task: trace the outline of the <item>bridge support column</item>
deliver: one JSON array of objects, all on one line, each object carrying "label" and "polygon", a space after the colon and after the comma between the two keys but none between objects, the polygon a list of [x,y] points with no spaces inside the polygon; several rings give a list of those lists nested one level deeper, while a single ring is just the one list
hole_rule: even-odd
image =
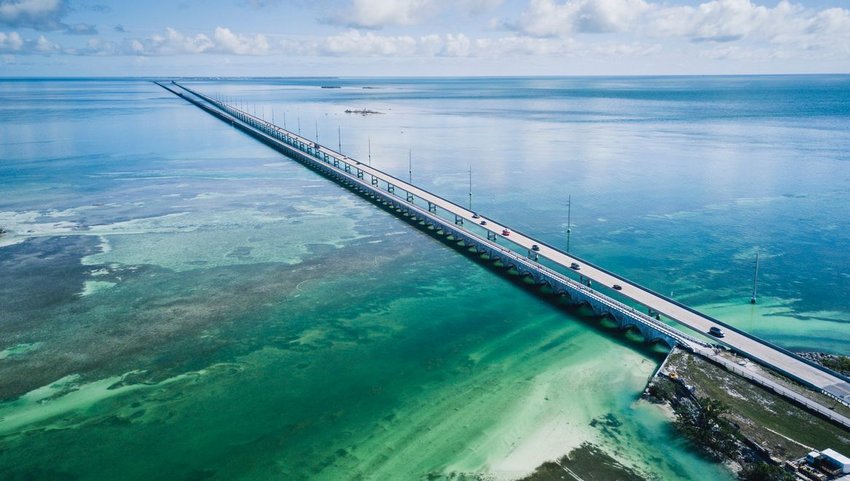
[{"label": "bridge support column", "polygon": [[457,215],[455,215],[455,224],[458,225],[463,225],[463,218]]},{"label": "bridge support column", "polygon": [[340,161],[339,163],[339,159],[335,158],[334,157],[333,164],[335,167],[339,167]]},{"label": "bridge support column", "polygon": [[392,184],[388,183],[387,187],[387,191],[391,193],[394,193],[395,189],[395,186]]},{"label": "bridge support column", "polygon": [[411,202],[411,204],[414,200],[414,195],[408,192],[406,195],[406,198],[407,202]]},{"label": "bridge support column", "polygon": [[496,240],[497,238],[496,234],[495,233],[488,230],[487,233],[487,239],[490,240]]},{"label": "bridge support column", "polygon": [[351,168],[350,164],[344,164],[344,168],[345,172],[349,173],[351,172]]},{"label": "bridge support column", "polygon": [[428,208],[429,212],[436,212],[436,204],[433,203],[429,201],[428,204]]},{"label": "bridge support column", "polygon": [[359,169],[357,169],[357,177],[361,179],[363,178],[363,171]]},{"label": "bridge support column", "polygon": [[372,175],[371,180],[372,185],[378,185],[378,178]]}]

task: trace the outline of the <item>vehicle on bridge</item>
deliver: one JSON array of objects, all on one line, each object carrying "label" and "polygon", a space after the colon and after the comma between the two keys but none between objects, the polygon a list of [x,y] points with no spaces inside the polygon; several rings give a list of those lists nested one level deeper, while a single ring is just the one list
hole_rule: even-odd
[{"label": "vehicle on bridge", "polygon": [[725,333],[721,328],[716,326],[712,326],[709,330],[708,333],[713,336],[720,338],[724,337]]}]

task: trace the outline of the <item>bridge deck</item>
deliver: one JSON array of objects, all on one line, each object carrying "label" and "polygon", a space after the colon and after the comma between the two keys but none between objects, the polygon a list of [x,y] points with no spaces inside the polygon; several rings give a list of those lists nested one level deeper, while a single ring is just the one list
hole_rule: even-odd
[{"label": "bridge deck", "polygon": [[[179,87],[229,115],[236,114],[273,134],[287,137],[308,146],[301,150],[320,159],[325,155],[371,178],[378,179],[386,185],[405,192],[442,210],[464,223],[489,232],[488,237],[527,250],[531,255],[534,244],[538,246],[537,255],[567,270],[574,262],[580,266],[579,274],[599,285],[610,287],[616,284],[622,287],[617,294],[663,315],[676,323],[701,333],[706,333],[712,325],[725,327],[725,336],[716,341],[764,365],[775,369],[803,383],[839,398],[846,403],[850,402],[850,382],[828,370],[803,359],[785,350],[650,290],[642,286],[517,231],[494,219],[486,217],[380,170],[348,157],[325,146],[317,145],[313,141],[175,83]],[[467,227],[459,226],[474,236],[481,236]],[[504,229],[510,230],[509,236],[501,236]],[[486,221],[486,225],[479,225],[482,220]]]}]

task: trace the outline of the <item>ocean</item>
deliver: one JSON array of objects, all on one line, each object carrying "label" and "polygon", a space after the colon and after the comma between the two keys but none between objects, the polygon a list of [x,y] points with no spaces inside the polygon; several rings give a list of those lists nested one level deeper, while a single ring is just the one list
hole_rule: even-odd
[{"label": "ocean", "polygon": [[[0,479],[123,480],[321,480],[518,479],[543,462],[591,445],[648,480],[732,480],[725,468],[704,459],[679,437],[664,411],[639,397],[665,352],[573,310],[554,305],[144,79],[4,79],[0,85],[0,282]],[[495,78],[311,78],[182,79],[185,85],[224,99],[372,165],[466,206],[471,188],[473,209],[564,249],[569,218],[570,252],[789,349],[850,353],[850,76],[818,76]],[[758,304],[750,305],[756,253],[760,256]]]}]

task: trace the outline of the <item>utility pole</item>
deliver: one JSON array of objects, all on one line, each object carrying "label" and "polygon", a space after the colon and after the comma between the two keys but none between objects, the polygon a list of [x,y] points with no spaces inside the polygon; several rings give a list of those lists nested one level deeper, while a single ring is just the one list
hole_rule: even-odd
[{"label": "utility pole", "polygon": [[315,121],[315,133],[316,143],[320,142],[319,141],[318,127],[318,123],[319,122]]},{"label": "utility pole", "polygon": [[472,172],[471,163],[469,166],[469,194],[468,192],[469,200],[469,210],[472,211]]},{"label": "utility pole", "polygon": [[300,116],[298,118],[298,133],[299,137],[301,135],[301,131]]},{"label": "utility pole", "polygon": [[368,165],[371,166],[371,139],[372,138],[368,137]]},{"label": "utility pole", "polygon": [[757,283],[758,279],[759,261],[759,251],[757,248],[755,265],[754,272],[753,285],[752,296],[750,302],[752,304],[756,304],[757,300]]},{"label": "utility pole", "polygon": [[286,113],[284,110],[283,116],[284,114],[283,119],[283,126],[285,130],[286,128]]},{"label": "utility pole", "polygon": [[341,147],[341,128],[342,127],[338,126],[338,152],[342,153],[341,152],[342,150]]},{"label": "utility pole", "polygon": [[409,183],[412,184],[412,149],[409,149]]},{"label": "utility pole", "polygon": [[570,248],[571,223],[571,195],[569,195],[567,204],[568,210],[568,219],[567,232],[566,230],[567,236],[567,240],[566,251],[569,252]]}]

